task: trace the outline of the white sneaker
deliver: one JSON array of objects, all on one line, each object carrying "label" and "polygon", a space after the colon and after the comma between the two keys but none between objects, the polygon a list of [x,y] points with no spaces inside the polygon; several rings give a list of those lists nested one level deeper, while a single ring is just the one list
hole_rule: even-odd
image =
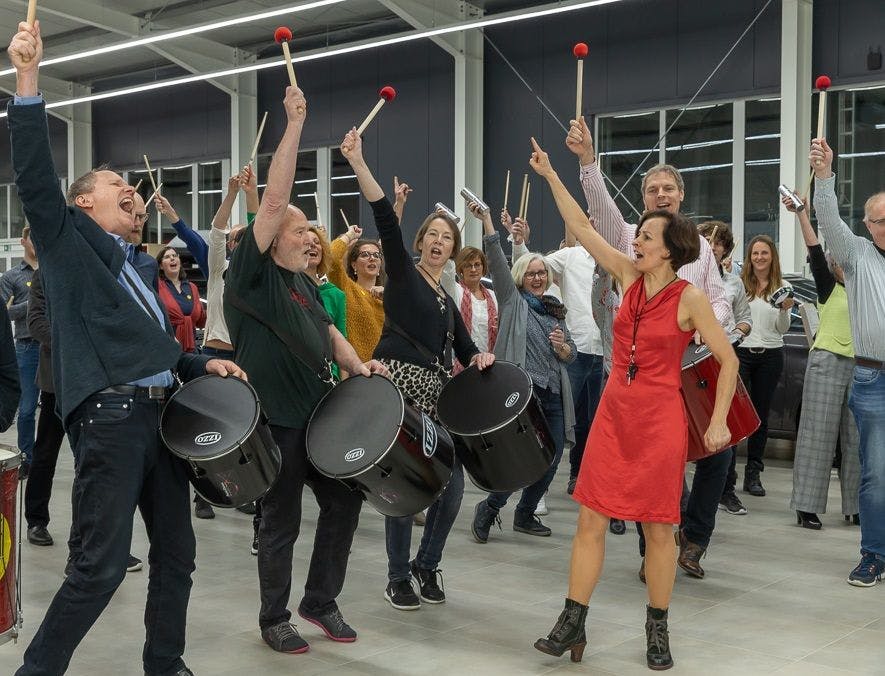
[{"label": "white sneaker", "polygon": [[534,516],[544,516],[549,514],[548,508],[546,504],[545,496],[542,496],[540,499],[534,512]]}]

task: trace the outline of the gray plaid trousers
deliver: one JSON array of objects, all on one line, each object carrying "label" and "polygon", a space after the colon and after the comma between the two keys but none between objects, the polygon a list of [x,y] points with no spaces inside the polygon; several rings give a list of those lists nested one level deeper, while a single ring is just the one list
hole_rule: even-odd
[{"label": "gray plaid trousers", "polygon": [[827,497],[831,470],[837,439],[841,432],[842,459],[839,471],[843,515],[858,514],[858,491],[860,475],[857,426],[848,406],[848,396],[851,388],[854,360],[822,349],[812,349],[809,354],[804,383],[801,414],[795,450],[791,509],[821,514],[826,512]]}]

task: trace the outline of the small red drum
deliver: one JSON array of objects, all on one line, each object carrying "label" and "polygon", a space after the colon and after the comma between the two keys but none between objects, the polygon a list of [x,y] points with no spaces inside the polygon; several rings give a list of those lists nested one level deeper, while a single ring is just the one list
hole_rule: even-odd
[{"label": "small red drum", "polygon": [[19,586],[17,582],[17,550],[18,542],[16,536],[16,499],[19,485],[18,472],[22,457],[17,451],[5,446],[0,448],[0,644],[17,639],[21,623]]},{"label": "small red drum", "polygon": [[[720,366],[707,346],[692,343],[687,347],[682,360],[682,395],[686,406],[688,422],[688,461],[698,460],[710,455],[705,448],[703,439],[710,422],[714,407]],[[727,425],[732,436],[730,442],[722,450],[727,449],[745,439],[759,428],[760,420],[744,385],[738,376],[735,391],[727,418]]]}]

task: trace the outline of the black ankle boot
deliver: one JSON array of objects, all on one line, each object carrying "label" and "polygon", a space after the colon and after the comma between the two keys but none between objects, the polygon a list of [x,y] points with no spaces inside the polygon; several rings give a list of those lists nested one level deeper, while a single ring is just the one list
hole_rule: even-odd
[{"label": "black ankle boot", "polygon": [[796,512],[797,516],[797,523],[804,528],[815,530],[819,530],[822,528],[822,524],[818,516],[814,513],[797,510]]},{"label": "black ankle boot", "polygon": [[539,638],[533,646],[540,651],[557,657],[561,656],[566,650],[571,650],[571,662],[580,662],[586,645],[585,623],[588,607],[566,597],[565,607],[547,638]]},{"label": "black ankle boot", "polygon": [[653,670],[665,670],[670,668],[674,665],[669,646],[669,637],[667,625],[668,610],[655,608],[647,606],[646,634],[647,638],[647,666]]}]

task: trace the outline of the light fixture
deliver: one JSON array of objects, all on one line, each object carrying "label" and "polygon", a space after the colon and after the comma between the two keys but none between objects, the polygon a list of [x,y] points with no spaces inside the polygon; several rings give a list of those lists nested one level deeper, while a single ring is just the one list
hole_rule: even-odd
[{"label": "light fixture", "polygon": [[[120,51],[197,34],[205,33],[214,30],[263,20],[286,14],[299,12],[339,3],[346,0],[314,0],[310,2],[200,25],[178,30],[164,32],[146,37],[62,56],[46,59],[40,63],[41,67],[78,60],[109,53]],[[0,76],[16,73],[14,68],[0,70]]]},{"label": "light fixture", "polygon": [[[292,62],[304,62],[323,59],[346,54],[453,33],[482,28],[599,6],[620,2],[623,0],[586,0],[586,1],[521,13],[516,13],[474,20],[433,29],[413,32],[372,42],[321,50],[314,53],[292,58]],[[48,109],[113,98],[180,85],[220,78],[282,66],[286,62],[282,59],[268,61],[202,74],[188,76],[157,82],[53,102],[46,105]],[[1,112],[0,118],[5,117],[7,112]]]},{"label": "light fixture", "polygon": [[881,130],[885,129],[885,123],[881,124],[876,124],[874,129]]}]

